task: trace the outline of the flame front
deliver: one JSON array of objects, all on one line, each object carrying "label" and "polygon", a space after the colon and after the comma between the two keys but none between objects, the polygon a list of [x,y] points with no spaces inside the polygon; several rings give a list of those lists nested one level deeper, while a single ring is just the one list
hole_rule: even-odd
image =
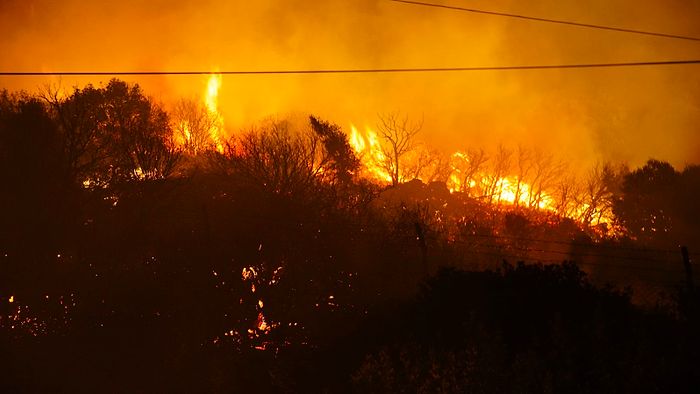
[{"label": "flame front", "polygon": [[[464,180],[460,179],[461,172],[457,165],[453,164],[447,183],[448,187],[452,193],[472,189],[481,189],[476,191],[481,197],[489,196],[491,202],[534,207],[544,210],[554,211],[554,201],[550,194],[544,192],[534,193],[531,186],[514,176],[500,177],[495,179],[489,174],[481,172],[473,175],[470,179]],[[392,177],[390,173],[391,164],[383,150],[377,134],[368,127],[364,133],[360,133],[356,127],[352,124],[349,142],[355,153],[362,163],[365,175],[377,181],[388,184],[392,183]],[[462,152],[455,152],[452,156],[453,161],[460,161],[469,162],[468,155]]]},{"label": "flame front", "polygon": [[[558,207],[558,202],[550,190],[545,190],[541,187],[536,187],[515,175],[505,174],[498,176],[482,169],[473,173],[468,173],[462,170],[469,167],[470,160],[468,154],[457,151],[451,155],[449,173],[446,184],[451,193],[465,193],[471,197],[496,205],[506,204],[513,206],[553,212],[565,217],[589,224],[614,224],[614,219],[610,213],[593,211],[585,204],[570,212],[562,212]],[[361,175],[388,186],[392,182],[392,164],[385,154],[377,133],[368,128],[362,134],[355,126],[351,126],[349,142],[355,153],[362,163]],[[412,161],[415,157],[408,155],[404,158],[404,167]],[[416,178],[421,180],[428,181],[419,174]]]}]

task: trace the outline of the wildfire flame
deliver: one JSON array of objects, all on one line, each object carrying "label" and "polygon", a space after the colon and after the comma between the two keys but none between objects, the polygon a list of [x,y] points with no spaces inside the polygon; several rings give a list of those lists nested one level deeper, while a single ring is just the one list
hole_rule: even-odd
[{"label": "wildfire flame", "polygon": [[214,144],[215,144],[216,150],[222,153],[224,149],[222,141],[223,127],[223,118],[218,109],[218,101],[219,93],[222,83],[222,78],[220,74],[214,74],[209,77],[206,91],[205,100],[205,104],[210,116],[215,120],[214,124],[209,131],[210,137]]},{"label": "wildfire flame", "polygon": [[383,151],[377,134],[367,127],[364,134],[360,133],[355,126],[351,126],[351,133],[349,142],[355,153],[362,163],[364,172],[367,176],[380,182],[391,183],[392,179],[391,175],[387,170],[387,158]]},{"label": "wildfire flame", "polygon": [[[223,117],[219,111],[218,104],[219,92],[222,85],[222,79],[220,74],[213,74],[209,76],[202,100],[204,105],[204,110],[211,121],[209,129],[205,131],[208,135],[209,144],[205,147],[198,145],[199,142],[192,143],[196,136],[194,136],[192,128],[198,126],[193,126],[188,119],[184,119],[179,122],[177,130],[174,135],[174,139],[177,145],[181,147],[189,147],[196,154],[201,148],[211,149],[215,149],[222,154],[224,150],[223,141],[224,134],[223,125]],[[195,128],[194,133],[198,132]]]},{"label": "wildfire flame", "polygon": [[[451,193],[467,192],[473,197],[484,200],[496,205],[504,204],[537,209],[543,211],[554,212],[571,219],[582,221],[590,207],[584,204],[572,212],[558,212],[556,199],[550,191],[542,190],[535,190],[532,185],[513,175],[509,175],[497,177],[483,170],[467,176],[460,170],[460,164],[469,164],[469,155],[458,151],[451,155],[450,173],[447,179],[447,186]],[[392,184],[391,169],[391,164],[382,148],[382,144],[376,132],[367,127],[363,134],[352,124],[349,139],[349,143],[362,164],[361,175],[386,185]],[[615,220],[609,215],[602,214],[592,224],[613,224]],[[412,158],[406,157],[407,162]]]},{"label": "wildfire flame", "polygon": [[[532,186],[515,176],[502,177],[495,179],[487,173],[480,173],[472,175],[471,178],[466,180],[460,179],[460,170],[452,166],[452,172],[448,180],[447,185],[451,193],[460,192],[469,190],[480,189],[482,194],[489,184],[493,183],[491,201],[497,203],[505,203],[513,205],[529,207],[535,207],[541,210],[550,211],[556,211],[556,203],[550,194],[544,191],[538,193],[534,192]],[[458,152],[453,155],[467,160],[465,154]]]},{"label": "wildfire flame", "polygon": [[180,122],[180,128],[183,132],[184,136],[176,135],[176,139],[177,139],[179,144],[184,145],[188,145],[192,139],[192,136],[189,122],[184,120]]}]

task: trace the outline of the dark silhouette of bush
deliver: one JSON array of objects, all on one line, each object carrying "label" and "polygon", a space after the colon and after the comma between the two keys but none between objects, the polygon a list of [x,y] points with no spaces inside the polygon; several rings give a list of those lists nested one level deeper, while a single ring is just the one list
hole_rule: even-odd
[{"label": "dark silhouette of bush", "polygon": [[682,172],[676,171],[669,163],[650,159],[644,166],[629,173],[624,179],[622,190],[614,205],[614,212],[631,236],[646,244],[661,247],[677,247],[680,243],[690,247],[700,245],[700,219],[695,198],[696,192],[700,190],[700,172],[697,166],[689,166]]},{"label": "dark silhouette of bush", "polygon": [[659,391],[690,392],[698,382],[698,374],[691,365],[693,351],[677,343],[679,326],[668,316],[643,312],[632,306],[627,295],[608,289],[598,289],[589,284],[584,275],[573,263],[559,265],[507,265],[499,272],[465,272],[446,270],[428,282],[420,297],[414,302],[373,322],[366,336],[374,339],[374,349],[355,372],[353,380],[358,392],[655,392]]}]

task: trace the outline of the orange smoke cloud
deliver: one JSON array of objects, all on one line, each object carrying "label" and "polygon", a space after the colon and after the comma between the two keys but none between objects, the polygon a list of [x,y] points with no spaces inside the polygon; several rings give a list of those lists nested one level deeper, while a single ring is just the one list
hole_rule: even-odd
[{"label": "orange smoke cloud", "polygon": [[[700,47],[698,43],[550,25],[403,5],[381,0],[331,0],[322,2],[269,0],[257,1],[94,1],[4,0],[0,5],[0,70],[226,70],[460,66],[630,61],[699,58]],[[217,103],[227,131],[239,129],[269,115],[291,113],[313,113],[342,125],[376,125],[378,114],[398,111],[425,121],[421,137],[428,143],[450,152],[471,147],[492,147],[500,143],[533,145],[552,151],[576,163],[587,164],[602,159],[625,161],[637,166],[652,156],[678,165],[700,162],[700,140],[697,127],[700,122],[700,76],[695,65],[631,69],[411,74],[244,76],[224,76]],[[695,17],[700,13],[700,3],[662,0],[639,2],[631,0],[567,2],[500,0],[470,5],[494,10],[700,36],[700,28]],[[153,76],[127,78],[167,105],[182,97],[201,96],[208,83],[207,77]],[[59,82],[58,78],[1,78],[0,88],[37,90],[42,84]],[[63,87],[101,82],[96,77],[60,78]],[[465,5],[455,0],[442,3]]]}]

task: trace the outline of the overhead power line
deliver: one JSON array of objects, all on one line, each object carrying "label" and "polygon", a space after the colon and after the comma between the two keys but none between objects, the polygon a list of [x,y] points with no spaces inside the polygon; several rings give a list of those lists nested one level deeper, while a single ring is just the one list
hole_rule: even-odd
[{"label": "overhead power line", "polygon": [[[578,242],[571,240],[561,240],[543,239],[524,237],[499,235],[493,234],[463,234],[462,237],[467,238],[478,238],[513,241],[521,241],[551,245],[562,245],[572,247],[577,247],[591,249],[607,249],[612,251],[633,252],[646,254],[651,253],[661,253],[669,255],[677,255],[681,249],[663,249],[636,247],[608,244]],[[666,262],[669,260],[652,259],[635,256],[626,256],[585,253],[580,250],[560,251],[537,249],[527,247],[528,251],[548,252],[555,253],[591,257],[622,258],[620,259],[660,262]],[[449,241],[452,243],[465,244],[471,244],[465,239]],[[486,247],[502,247],[506,244],[491,244]],[[439,236],[427,237],[433,241],[440,240]],[[696,252],[689,255],[700,255],[700,253]],[[484,244],[475,244],[478,246],[484,246]]]},{"label": "overhead power line", "polygon": [[473,13],[497,16],[533,21],[542,22],[588,28],[603,30],[620,32],[659,37],[695,41],[700,41],[700,38],[696,37],[663,33],[617,27],[561,20],[515,14],[462,7],[431,3],[407,0],[388,0],[393,2],[421,6],[446,9]]},{"label": "overhead power line", "polygon": [[284,75],[295,74],[299,75],[308,74],[359,74],[382,73],[429,73],[452,72],[487,71],[532,70],[603,68],[626,67],[643,67],[700,64],[700,59],[687,60],[609,63],[558,64],[550,65],[530,65],[496,66],[458,67],[399,68],[348,69],[321,69],[311,70],[307,69],[285,70],[235,70],[213,71],[44,71],[21,71],[17,72],[7,71],[0,71],[0,76],[130,76],[167,75]]},{"label": "overhead power line", "polygon": [[[625,268],[637,270],[642,270],[666,272],[681,272],[680,265],[678,269],[674,269],[671,265],[674,261],[667,259],[659,259],[630,256],[592,253],[583,253],[579,252],[538,248],[498,244],[486,244],[478,243],[474,244],[470,243],[465,240],[456,240],[451,243],[467,245],[470,247],[471,253],[478,255],[482,254],[493,255],[529,260],[535,259],[536,260],[552,262],[561,262],[561,259],[542,260],[529,255],[529,253],[562,255],[571,259],[590,257],[606,259],[608,262],[594,262],[588,261],[580,263],[588,265],[598,265],[610,268]],[[481,248],[486,248],[503,249],[500,251],[488,252]],[[619,264],[626,261],[630,262],[634,261],[641,262],[636,264]],[[525,254],[512,254],[515,252],[521,252]],[[657,265],[650,265],[647,263],[657,263]]]},{"label": "overhead power line", "polygon": [[626,261],[636,261],[650,263],[658,263],[669,264],[669,259],[661,259],[632,256],[594,253],[586,253],[574,251],[557,250],[540,248],[526,247],[520,247],[509,245],[470,243],[465,240],[456,240],[451,243],[467,245],[477,248],[483,247],[502,248],[506,247],[506,251],[511,250],[526,252],[530,252],[555,254],[572,257],[596,257],[615,260]]},{"label": "overhead power line", "polygon": [[657,253],[676,254],[680,253],[680,249],[662,249],[624,246],[622,245],[606,244],[578,242],[571,240],[562,240],[540,239],[527,237],[509,236],[490,234],[464,234],[465,237],[474,238],[487,238],[520,241],[541,243],[548,244],[555,244],[569,246],[576,246],[597,249],[610,249],[624,251],[628,251],[644,253]]}]

